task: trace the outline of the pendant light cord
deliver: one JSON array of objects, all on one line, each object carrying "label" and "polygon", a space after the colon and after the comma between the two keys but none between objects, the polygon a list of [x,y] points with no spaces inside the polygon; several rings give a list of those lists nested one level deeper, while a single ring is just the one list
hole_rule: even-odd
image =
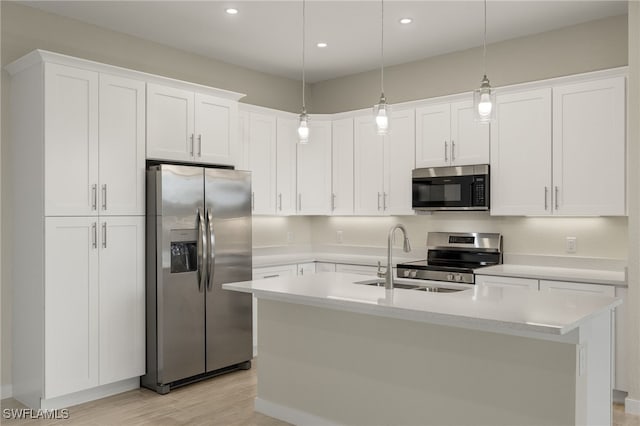
[{"label": "pendant light cord", "polygon": [[384,0],[381,0],[381,94],[384,95]]},{"label": "pendant light cord", "polygon": [[487,22],[487,0],[484,0],[484,26],[483,47],[483,74],[486,75],[486,44]]},{"label": "pendant light cord", "polygon": [[306,112],[305,97],[305,48],[306,34],[305,27],[306,5],[305,0],[302,0],[302,59],[302,102],[303,112]]}]

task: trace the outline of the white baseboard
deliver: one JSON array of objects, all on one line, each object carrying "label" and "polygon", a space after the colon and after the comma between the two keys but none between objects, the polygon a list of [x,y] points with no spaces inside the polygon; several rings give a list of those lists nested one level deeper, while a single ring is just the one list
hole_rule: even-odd
[{"label": "white baseboard", "polygon": [[296,425],[332,426],[339,426],[339,424],[318,416],[299,410],[275,403],[256,397],[255,400],[255,411],[280,420]]},{"label": "white baseboard", "polygon": [[0,386],[0,399],[4,399],[13,397],[12,390],[12,385],[10,384],[4,384]]},{"label": "white baseboard", "polygon": [[40,407],[30,407],[37,409],[44,409],[51,410],[65,408],[87,402],[103,398],[130,390],[136,389],[140,387],[140,381],[139,376],[121,381],[74,393],[54,398],[40,400]]},{"label": "white baseboard", "polygon": [[625,412],[630,414],[639,415],[640,415],[640,400],[632,399],[628,397],[626,398],[625,399]]}]

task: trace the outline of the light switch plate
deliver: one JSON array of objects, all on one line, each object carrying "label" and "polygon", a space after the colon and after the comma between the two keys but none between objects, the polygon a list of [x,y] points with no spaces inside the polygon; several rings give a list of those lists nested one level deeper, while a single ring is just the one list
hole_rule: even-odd
[{"label": "light switch plate", "polygon": [[575,237],[566,237],[566,252],[569,253],[576,253],[577,249],[577,238]]}]

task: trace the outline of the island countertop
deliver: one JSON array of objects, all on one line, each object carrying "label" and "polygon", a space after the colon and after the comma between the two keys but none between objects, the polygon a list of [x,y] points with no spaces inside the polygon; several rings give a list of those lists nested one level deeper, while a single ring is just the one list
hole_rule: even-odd
[{"label": "island countertop", "polygon": [[252,293],[259,299],[261,298],[393,318],[495,332],[519,335],[537,335],[541,338],[551,338],[566,335],[586,321],[621,304],[621,299],[601,295],[539,292],[519,289],[487,287],[479,286],[458,292],[446,293],[436,293],[397,288],[390,292],[382,288],[354,283],[366,280],[367,276],[345,273],[327,272],[303,276],[286,276],[266,279],[224,284],[223,289]]}]

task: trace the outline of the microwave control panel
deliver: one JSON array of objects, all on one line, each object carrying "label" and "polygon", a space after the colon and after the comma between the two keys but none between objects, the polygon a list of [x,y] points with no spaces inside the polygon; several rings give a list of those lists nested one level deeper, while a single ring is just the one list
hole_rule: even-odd
[{"label": "microwave control panel", "polygon": [[485,206],[486,204],[485,175],[481,176],[474,176],[474,182],[473,189],[474,187],[473,202],[473,206]]}]

